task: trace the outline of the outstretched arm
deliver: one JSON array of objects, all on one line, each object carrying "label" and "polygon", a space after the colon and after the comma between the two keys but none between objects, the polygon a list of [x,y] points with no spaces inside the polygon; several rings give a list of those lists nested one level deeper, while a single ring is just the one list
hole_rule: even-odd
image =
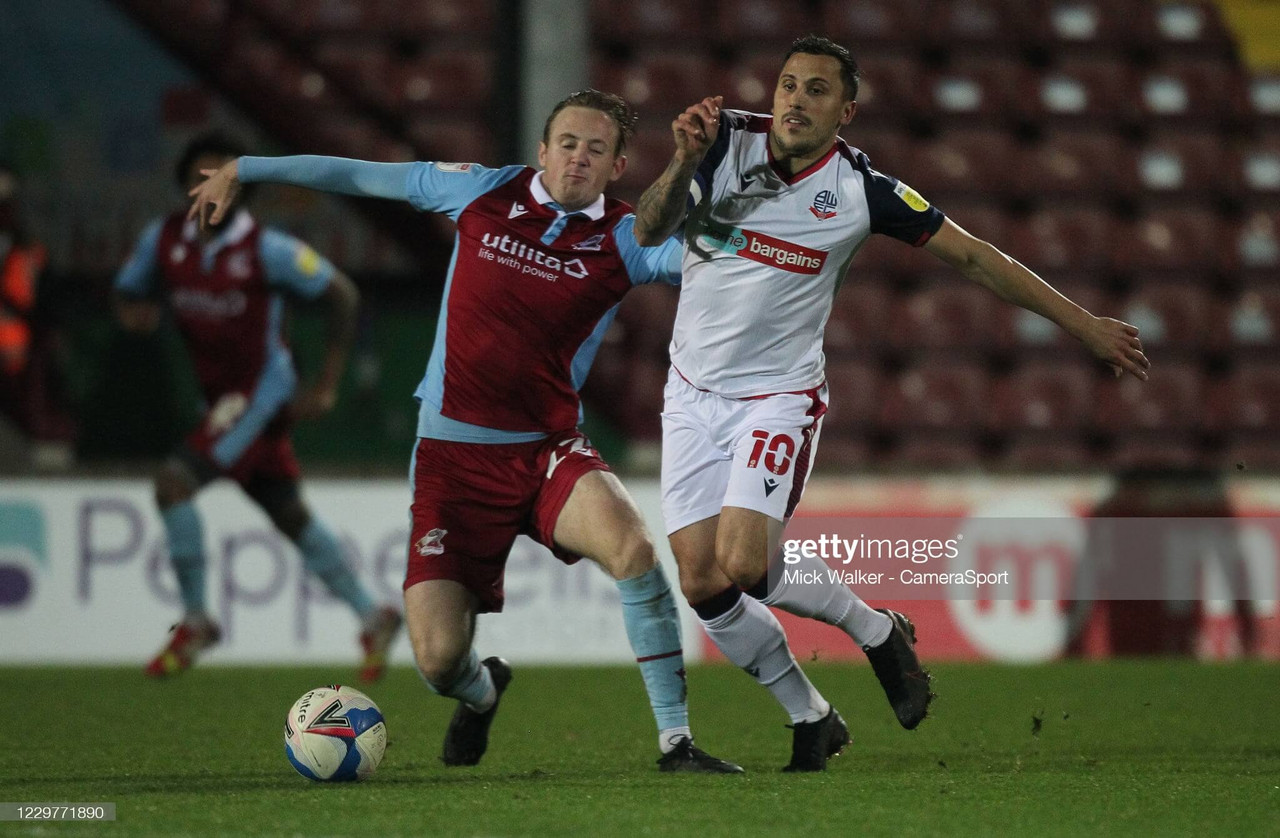
[{"label": "outstretched arm", "polygon": [[1098,358],[1111,365],[1117,377],[1126,372],[1146,381],[1150,364],[1143,352],[1137,327],[1111,318],[1096,317],[1058,292],[1031,271],[990,244],[972,236],[948,218],[925,245],[926,249],[1005,300],[1047,318],[1081,341]]},{"label": "outstretched arm", "polygon": [[641,246],[654,246],[662,243],[676,231],[686,212],[686,200],[691,182],[699,164],[714,140],[719,124],[720,107],[723,96],[707,98],[688,108],[673,121],[672,127],[676,148],[675,154],[664,172],[643,194],[636,208],[635,238]]},{"label": "outstretched arm", "polygon": [[298,155],[283,157],[242,157],[227,163],[217,170],[204,170],[207,179],[188,193],[194,201],[187,217],[200,220],[202,225],[219,223],[239,194],[242,183],[265,182],[283,183],[317,190],[348,195],[409,201],[409,180],[415,163],[381,163],[315,155]]},{"label": "outstretched arm", "polygon": [[335,272],[330,278],[322,298],[327,307],[326,348],[320,371],[312,384],[299,392],[293,403],[293,415],[299,419],[308,419],[328,413],[336,404],[339,385],[350,353],[356,330],[359,301],[359,292],[351,279],[341,272]]}]

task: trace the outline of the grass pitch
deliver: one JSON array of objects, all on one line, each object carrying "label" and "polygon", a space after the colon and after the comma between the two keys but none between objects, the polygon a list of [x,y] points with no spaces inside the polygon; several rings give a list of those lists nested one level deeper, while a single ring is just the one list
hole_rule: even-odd
[{"label": "grass pitch", "polygon": [[899,729],[868,667],[810,663],[805,669],[848,720],[855,743],[821,775],[778,774],[789,758],[790,738],[783,715],[766,691],[727,665],[693,668],[688,677],[698,744],[747,768],[745,777],[659,775],[655,733],[637,670],[518,667],[495,724],[489,754],[477,768],[445,769],[436,758],[453,703],[428,694],[414,673],[402,668],[368,691],[387,716],[391,744],[380,770],[365,784],[319,785],[297,776],[283,756],[282,719],[293,701],[310,687],[352,677],[348,669],[197,668],[171,683],[150,682],[136,669],[0,668],[0,698],[8,723],[0,745],[0,802],[116,802],[119,820],[110,824],[0,825],[0,834],[563,835],[800,835],[1125,834],[1274,835],[1280,827],[1280,666],[1260,664],[1202,665],[1189,662],[1138,661],[1020,667],[961,665],[934,666],[940,696],[932,718],[913,734]]}]

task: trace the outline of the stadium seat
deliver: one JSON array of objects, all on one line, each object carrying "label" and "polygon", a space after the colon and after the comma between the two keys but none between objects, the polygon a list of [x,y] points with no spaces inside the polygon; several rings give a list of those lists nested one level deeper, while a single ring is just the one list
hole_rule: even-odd
[{"label": "stadium seat", "polygon": [[1273,432],[1260,434],[1242,434],[1230,438],[1225,451],[1215,465],[1222,470],[1232,473],[1280,473],[1280,445],[1277,445]]},{"label": "stadium seat", "polygon": [[824,351],[829,360],[876,350],[883,345],[890,325],[893,295],[885,278],[873,273],[859,272],[845,282],[834,298],[832,311],[825,330]]},{"label": "stadium seat", "polygon": [[1027,3],[1026,29],[1030,43],[1039,43],[1053,55],[1085,55],[1119,51],[1130,44],[1134,36],[1132,23],[1138,4],[1133,0],[1062,0],[1055,2]]},{"label": "stadium seat", "polygon": [[1138,22],[1135,28],[1140,40],[1161,54],[1171,58],[1202,56],[1228,59],[1232,53],[1232,37],[1221,17],[1217,4],[1208,0],[1174,0],[1174,2],[1144,3],[1135,10],[1138,14]]},{"label": "stadium seat", "polygon": [[1007,49],[1010,45],[1018,43],[1023,32],[1020,4],[1001,0],[933,0],[924,17],[929,23],[926,31],[931,42],[939,46],[961,50],[1001,48]]},{"label": "stadium seat", "polygon": [[[972,200],[974,192],[970,190],[967,200],[957,196],[946,200],[945,205],[940,203],[939,208],[955,223],[973,235],[1001,247],[1007,244],[1008,229],[1018,221],[1012,219],[1001,209],[999,204],[990,201],[976,202]],[[943,263],[939,262],[934,266],[940,268],[949,281],[959,280],[961,276],[948,268],[941,268]]]},{"label": "stadium seat", "polygon": [[1132,193],[1136,186],[1131,172],[1133,152],[1124,140],[1109,130],[1056,130],[1048,133],[1043,140],[1025,153],[1013,179],[1012,189],[1022,197],[1048,201],[1063,198],[1101,200]]},{"label": "stadium seat", "polygon": [[1245,107],[1248,118],[1256,125],[1272,130],[1280,128],[1280,72],[1257,72],[1248,80]]},{"label": "stadium seat", "polygon": [[1080,271],[1105,269],[1111,266],[1116,222],[1105,210],[1083,206],[1073,208],[1045,209],[1032,213],[1020,223],[1011,225],[1009,253],[1038,272]]},{"label": "stadium seat", "polygon": [[664,284],[653,283],[633,289],[625,298],[619,309],[616,322],[622,331],[623,342],[631,356],[641,361],[666,363],[668,359],[668,348],[678,305],[678,290]]},{"label": "stadium seat", "polygon": [[1195,352],[1225,347],[1227,333],[1222,305],[1198,283],[1163,282],[1157,277],[1145,282],[1125,300],[1116,317],[1138,327],[1145,351],[1169,349]]},{"label": "stadium seat", "polygon": [[922,41],[929,19],[926,13],[927,0],[824,0],[821,13],[822,31],[835,40],[859,51],[866,48],[914,46]]},{"label": "stadium seat", "polygon": [[824,419],[824,426],[820,435],[814,467],[815,471],[838,474],[848,477],[851,472],[867,469],[872,460],[871,447],[864,436],[829,432],[826,427]]},{"label": "stadium seat", "polygon": [[[1063,352],[1078,353],[1078,357],[1085,359],[1090,357],[1079,342],[1049,320],[1026,310],[1016,307],[1011,309],[1011,335],[1020,352],[1048,354],[1060,358]],[[1064,295],[1092,313],[1101,316],[1115,315],[1117,307],[1095,282],[1043,274],[1046,281]],[[1015,258],[1023,258],[1014,253]],[[1033,263],[1026,263],[1034,268]]]},{"label": "stadium seat", "polygon": [[877,53],[858,56],[860,75],[858,106],[852,129],[855,133],[864,126],[902,125],[920,109],[931,107],[923,99],[927,76],[921,64],[910,55]]},{"label": "stadium seat", "polygon": [[910,133],[898,127],[875,127],[869,124],[863,125],[856,117],[854,123],[843,131],[842,135],[850,146],[867,154],[873,168],[879,169],[883,167],[890,172],[907,170],[910,165],[915,140]]},{"label": "stadium seat", "polygon": [[1231,341],[1238,358],[1246,352],[1266,352],[1280,355],[1280,285],[1250,285],[1232,302],[1226,317]]},{"label": "stadium seat", "polygon": [[593,86],[619,94],[648,121],[665,126],[686,107],[710,94],[706,85],[713,77],[712,61],[705,55],[678,52],[647,52],[637,54],[630,62],[620,63],[598,53],[592,59]]},{"label": "stadium seat", "polygon": [[629,142],[626,150],[627,166],[617,184],[610,188],[609,194],[632,203],[663,171],[671,159],[675,149],[672,133],[670,127],[646,126],[641,125]]},{"label": "stadium seat", "polygon": [[895,348],[906,350],[920,349],[957,350],[996,349],[1007,336],[1010,330],[1000,321],[1007,320],[1009,309],[990,292],[951,273],[954,278],[937,283],[932,283],[901,298],[894,309],[889,340]]},{"label": "stadium seat", "polygon": [[993,57],[971,57],[954,61],[949,67],[934,74],[929,78],[927,90],[928,98],[922,105],[927,106],[934,116],[948,125],[968,122],[997,123],[1006,120],[1011,112],[1017,111],[1019,90],[1023,87],[1024,66],[1022,62],[1013,58]]},{"label": "stadium seat", "polygon": [[1200,274],[1220,268],[1223,262],[1219,247],[1220,225],[1216,212],[1199,209],[1156,210],[1145,214],[1123,227],[1114,243],[1113,256],[1117,265],[1130,271],[1152,273]]},{"label": "stadium seat", "polygon": [[1233,162],[1235,177],[1248,205],[1255,206],[1261,203],[1280,208],[1280,133],[1270,133],[1244,144],[1239,150]]},{"label": "stadium seat", "polygon": [[1280,368],[1271,360],[1247,360],[1239,363],[1226,380],[1214,385],[1210,390],[1203,410],[1205,425],[1210,429],[1237,432],[1266,432],[1272,434],[1272,443],[1275,444],[1275,434],[1280,431]]},{"label": "stadium seat", "polygon": [[670,366],[665,362],[638,362],[632,361],[626,397],[626,409],[623,413],[624,418],[623,431],[634,440],[656,441],[661,439],[661,416],[664,400],[664,391]]},{"label": "stadium seat", "polygon": [[903,170],[910,173],[911,185],[932,201],[943,201],[952,196],[970,197],[977,190],[989,198],[1007,194],[1011,189],[1018,170],[1021,150],[1008,133],[997,129],[949,130],[939,138],[918,143],[911,148],[909,160]]},{"label": "stadium seat", "polygon": [[[790,0],[720,0],[716,31],[719,39],[723,44],[734,47],[744,44],[774,44],[784,50],[794,40],[815,30],[817,21],[805,4],[798,4]],[[705,22],[702,27],[705,33]]]},{"label": "stadium seat", "polygon": [[1202,468],[1206,463],[1205,452],[1192,435],[1184,433],[1170,433],[1162,429],[1158,432],[1151,431],[1119,435],[1113,441],[1112,447],[1106,458],[1107,465],[1115,471],[1152,470],[1190,470]]},{"label": "stadium seat", "polygon": [[1132,431],[1193,430],[1202,424],[1201,409],[1205,387],[1203,375],[1197,365],[1164,363],[1153,369],[1149,380],[1144,382],[1128,374],[1118,379],[1104,379],[1096,385],[1094,423],[1100,432],[1116,434]]},{"label": "stadium seat", "polygon": [[715,89],[723,91],[725,107],[760,113],[771,113],[772,103],[781,64],[779,51],[770,50],[763,52],[751,52],[740,55],[720,72]]},{"label": "stadium seat", "polygon": [[1230,64],[1215,60],[1189,60],[1182,56],[1137,75],[1137,105],[1139,117],[1145,124],[1173,122],[1180,126],[1190,125],[1216,127],[1224,121],[1238,117],[1239,87],[1242,81],[1236,69]]},{"label": "stadium seat", "polygon": [[421,38],[425,37],[456,44],[460,37],[471,37],[481,41],[489,39],[493,31],[495,18],[495,0],[433,0],[426,2],[419,0],[384,0],[373,5],[383,7],[379,19],[379,29],[385,34]]},{"label": "stadium seat", "polygon": [[1210,199],[1217,195],[1233,191],[1230,176],[1224,178],[1222,138],[1217,132],[1166,132],[1155,135],[1125,162],[1133,168],[1125,180],[1132,179],[1140,186],[1147,201],[1165,197]]},{"label": "stadium seat", "polygon": [[985,369],[979,364],[946,360],[925,356],[929,359],[918,366],[909,368],[885,385],[882,391],[884,396],[880,411],[880,424],[886,428],[901,429],[928,428],[960,432],[981,427],[989,394],[989,385]]},{"label": "stadium seat", "polygon": [[420,159],[451,162],[474,162],[494,166],[501,164],[494,153],[492,133],[481,121],[432,115],[413,119],[408,125],[407,135],[417,150]]},{"label": "stadium seat", "polygon": [[369,31],[369,4],[358,0],[258,0],[254,3],[255,11],[270,18],[275,25],[301,36],[309,38],[320,34],[363,32]]},{"label": "stadium seat", "polygon": [[864,434],[875,426],[879,413],[882,377],[879,365],[875,363],[855,360],[832,360],[827,365],[826,378],[829,389],[828,411],[823,421],[823,437],[829,434],[850,436]]},{"label": "stadium seat", "polygon": [[989,417],[990,426],[999,431],[1019,433],[1029,432],[1078,431],[1090,427],[1094,404],[1094,386],[1099,377],[1097,368],[1087,364],[1083,356],[1076,359],[1033,361],[1022,365],[1009,375],[994,381]]},{"label": "stadium seat", "polygon": [[1030,433],[1016,435],[1011,438],[1007,448],[1000,461],[1002,465],[1019,470],[1042,471],[1062,471],[1087,469],[1098,465],[1094,454],[1083,441],[1076,437],[1057,434]]},{"label": "stadium seat", "polygon": [[1106,58],[1076,59],[1064,60],[1055,67],[1038,74],[1030,74],[1024,82],[1019,102],[1026,111],[1027,118],[1059,127],[1115,127],[1134,119],[1132,79],[1129,65],[1120,59]]},{"label": "stadium seat", "polygon": [[353,41],[345,39],[327,39],[317,43],[313,51],[317,65],[332,79],[343,85],[362,101],[387,110],[395,109],[399,102],[394,85],[387,83],[393,61],[387,50],[377,41]]},{"label": "stadium seat", "polygon": [[890,454],[888,464],[913,470],[931,471],[936,470],[954,470],[971,468],[980,465],[982,454],[973,438],[952,435],[938,436],[919,434],[910,434],[904,438]]},{"label": "stadium seat", "polygon": [[1245,278],[1274,283],[1280,279],[1280,211],[1256,211],[1248,215],[1232,229],[1230,239],[1235,244],[1228,256],[1230,262]]},{"label": "stadium seat", "polygon": [[418,111],[447,109],[451,112],[478,113],[488,107],[493,85],[493,54],[485,49],[449,49],[430,50],[419,57],[400,64],[392,69],[389,83],[393,88],[397,109],[402,109],[410,115]]},{"label": "stadium seat", "polygon": [[619,2],[615,0],[592,0],[590,7],[590,22],[594,35],[604,39],[643,47],[656,43],[668,44],[686,41],[705,41],[708,25],[707,15],[698,5],[678,0],[654,0],[641,3]]}]

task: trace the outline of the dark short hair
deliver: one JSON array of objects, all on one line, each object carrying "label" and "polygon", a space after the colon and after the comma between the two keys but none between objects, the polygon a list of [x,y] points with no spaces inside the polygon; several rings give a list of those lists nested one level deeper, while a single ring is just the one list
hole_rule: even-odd
[{"label": "dark short hair", "polygon": [[218,131],[213,131],[196,136],[186,145],[175,166],[174,178],[180,188],[185,188],[189,168],[202,156],[211,155],[221,156],[230,160],[247,155],[247,148],[237,140],[226,134]]},{"label": "dark short hair", "polygon": [[615,156],[620,154],[625,150],[627,143],[634,134],[637,118],[625,100],[618,95],[589,88],[572,93],[554,106],[544,125],[543,143],[550,144],[550,128],[555,116],[567,107],[583,107],[598,110],[610,118],[618,128],[618,139],[614,150]]},{"label": "dark short hair", "polygon": [[810,34],[794,40],[784,58],[784,63],[797,53],[834,57],[840,63],[840,73],[847,101],[856,101],[859,86],[860,72],[856,61],[848,49],[825,37]]}]

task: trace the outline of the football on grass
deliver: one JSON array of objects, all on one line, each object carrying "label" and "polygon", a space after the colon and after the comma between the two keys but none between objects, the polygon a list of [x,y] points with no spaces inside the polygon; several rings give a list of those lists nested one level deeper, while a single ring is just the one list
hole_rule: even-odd
[{"label": "football on grass", "polygon": [[383,758],[387,740],[386,722],[377,705],[365,694],[349,686],[329,685],[309,691],[295,702],[286,719],[284,735],[286,755],[294,768],[305,777],[317,781],[352,781],[365,779],[373,773]]}]

